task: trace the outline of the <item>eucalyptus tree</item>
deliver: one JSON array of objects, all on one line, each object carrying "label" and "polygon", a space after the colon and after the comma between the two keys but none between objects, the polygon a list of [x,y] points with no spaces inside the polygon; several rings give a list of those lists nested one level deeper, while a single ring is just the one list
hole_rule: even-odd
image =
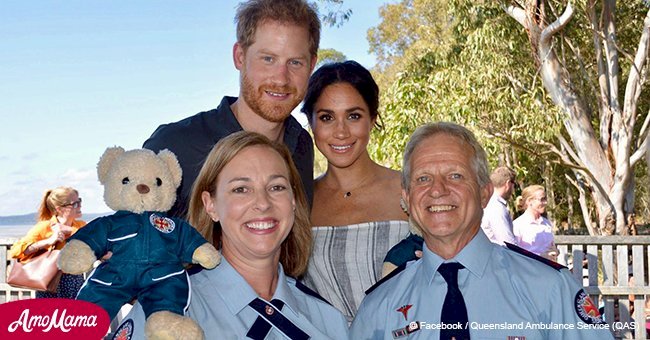
[{"label": "eucalyptus tree", "polygon": [[650,11],[647,2],[637,1],[617,2],[613,0],[557,1],[521,0],[504,2],[501,7],[521,26],[521,31],[527,34],[531,53],[546,93],[563,114],[562,123],[569,138],[557,137],[561,147],[552,150],[585,181],[595,205],[600,233],[610,234],[615,230],[617,234],[627,234],[627,220],[634,207],[634,166],[644,157],[648,138],[649,119],[647,98],[647,65],[650,48]]},{"label": "eucalyptus tree", "polygon": [[[381,70],[389,69],[393,75],[380,84],[383,90],[382,103],[385,129],[375,135],[375,157],[387,164],[398,165],[404,143],[415,127],[430,120],[450,120],[465,124],[477,133],[492,156],[502,155],[523,174],[555,173],[554,185],[564,189],[568,182],[574,184],[585,225],[591,234],[627,234],[627,219],[634,206],[634,167],[642,158],[648,136],[648,96],[645,88],[648,46],[648,8],[646,2],[582,1],[569,6],[559,1],[530,0],[512,1],[448,0],[405,0],[397,4],[370,36],[376,38],[373,51],[385,57]],[[422,43],[428,29],[415,25],[430,26],[429,32],[438,32],[430,38],[431,44]],[[553,168],[555,163],[563,165],[565,176]],[[432,9],[424,16],[415,7]],[[536,169],[535,164],[546,164],[547,169]],[[400,34],[387,30],[405,28]],[[412,22],[402,19],[414,15]],[[393,21],[404,20],[401,26]],[[405,34],[415,38],[404,39]]]}]

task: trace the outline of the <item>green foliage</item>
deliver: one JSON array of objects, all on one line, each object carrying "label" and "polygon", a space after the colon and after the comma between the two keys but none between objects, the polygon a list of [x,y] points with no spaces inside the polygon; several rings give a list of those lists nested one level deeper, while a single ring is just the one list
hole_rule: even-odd
[{"label": "green foliage", "polygon": [[316,69],[324,64],[336,62],[341,62],[346,60],[347,58],[344,53],[334,49],[328,48],[326,49],[319,49],[318,54],[318,58],[315,69]]},{"label": "green foliage", "polygon": [[[549,152],[548,145],[558,145],[557,136],[563,133],[564,114],[550,101],[541,84],[526,32],[494,1],[451,0],[447,1],[405,0],[398,4],[385,6],[381,13],[384,21],[370,32],[371,48],[379,57],[381,63],[375,73],[387,70],[395,75],[378,77],[382,93],[382,110],[384,130],[374,132],[371,147],[372,158],[399,170],[403,148],[409,136],[417,126],[433,121],[452,121],[464,125],[473,130],[485,147],[493,167],[505,161],[516,170],[521,185],[540,184],[551,185],[555,195],[554,216],[559,222],[570,218],[574,224],[583,224],[577,200],[577,192],[564,177],[573,173],[567,168],[559,165],[556,156]],[[593,59],[593,38],[587,18],[583,15],[566,29],[571,35],[558,42],[564,49],[563,57],[574,80],[582,91],[588,93],[587,99],[595,102],[595,66],[584,61]],[[429,44],[422,42],[424,28],[414,28],[415,24],[430,27],[439,34],[429,40]],[[424,15],[413,9],[420,8],[436,8],[435,15]],[[560,3],[552,2],[549,11],[560,12],[563,8]],[[621,39],[628,41],[638,38],[638,33],[631,36],[622,35]],[[616,13],[629,21],[632,15]],[[403,20],[402,26],[393,24],[398,20]],[[572,201],[572,210],[567,204]]]}]

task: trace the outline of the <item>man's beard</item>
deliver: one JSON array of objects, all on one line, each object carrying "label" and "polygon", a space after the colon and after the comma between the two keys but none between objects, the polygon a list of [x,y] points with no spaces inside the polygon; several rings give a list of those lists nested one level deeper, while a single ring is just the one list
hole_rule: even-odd
[{"label": "man's beard", "polygon": [[[268,121],[278,123],[282,122],[290,115],[292,110],[300,103],[303,94],[297,95],[297,90],[294,88],[285,86],[277,88],[270,86],[266,86],[257,90],[244,72],[242,83],[242,96],[249,107],[258,115]],[[289,93],[289,98],[283,102],[271,103],[271,101],[262,99],[265,94],[264,90],[280,93]]]}]

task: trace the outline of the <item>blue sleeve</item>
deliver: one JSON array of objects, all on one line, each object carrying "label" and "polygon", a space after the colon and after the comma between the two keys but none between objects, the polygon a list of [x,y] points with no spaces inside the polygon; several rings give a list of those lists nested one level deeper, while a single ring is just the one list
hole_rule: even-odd
[{"label": "blue sleeve", "polygon": [[95,219],[89,223],[84,227],[79,229],[75,234],[71,236],[69,240],[75,239],[86,243],[94,252],[96,257],[99,258],[106,254],[108,247],[108,234],[112,223],[111,222],[110,216]]},{"label": "blue sleeve", "polygon": [[416,259],[415,252],[417,250],[422,250],[423,238],[419,236],[414,234],[410,234],[409,236],[401,241],[390,249],[385,257],[384,262],[388,262],[393,264],[398,267],[403,264]]},{"label": "blue sleeve", "polygon": [[377,298],[377,294],[367,295],[360,306],[350,327],[349,334],[349,339],[381,339],[385,338],[385,324],[383,319],[387,312],[380,302],[383,299]]},{"label": "blue sleeve", "polygon": [[183,262],[188,263],[192,263],[192,256],[195,250],[203,244],[208,242],[197,230],[188,223],[181,219],[174,218],[175,223],[178,225],[179,231],[179,243],[178,248],[180,252],[180,257]]},{"label": "blue sleeve", "polygon": [[131,309],[129,313],[125,316],[120,325],[113,333],[110,339],[115,340],[123,339],[140,340],[145,340],[145,333],[144,331],[146,319],[145,314],[140,304],[136,303]]},{"label": "blue sleeve", "polygon": [[566,268],[559,271],[560,279],[555,285],[551,299],[548,303],[548,307],[550,311],[548,323],[563,324],[571,324],[575,325],[574,329],[561,331],[555,330],[548,330],[548,338],[556,339],[577,340],[585,340],[614,339],[607,323],[602,322],[602,318],[598,316],[598,307],[594,305],[592,301],[568,271]]}]

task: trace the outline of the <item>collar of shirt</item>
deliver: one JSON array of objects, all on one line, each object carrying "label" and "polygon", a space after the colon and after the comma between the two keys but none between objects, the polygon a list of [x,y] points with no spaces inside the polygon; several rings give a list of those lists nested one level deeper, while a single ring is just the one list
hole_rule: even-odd
[{"label": "collar of shirt", "polygon": [[539,218],[535,219],[533,215],[528,211],[526,210],[520,217],[524,223],[528,224],[545,225],[545,220],[544,216],[539,215],[541,216]]},{"label": "collar of shirt", "polygon": [[[231,105],[239,98],[236,97],[224,96],[217,109],[218,115],[217,114],[218,119],[213,119],[207,122],[207,128],[212,131],[208,134],[215,137],[214,143],[218,142],[223,134],[216,131],[222,131],[220,130],[231,131],[239,131],[243,130],[231,109]],[[303,129],[299,122],[291,115],[284,121],[284,129],[283,142],[288,148],[292,155],[296,149],[299,137]]]},{"label": "collar of shirt", "polygon": [[507,206],[507,202],[504,198],[499,195],[495,193],[494,195],[493,193],[493,198],[504,206],[508,207]]},{"label": "collar of shirt", "polygon": [[492,256],[493,245],[481,229],[478,232],[474,237],[453,259],[446,260],[431,251],[425,244],[423,247],[423,255],[422,259],[423,271],[430,285],[433,281],[435,275],[441,275],[436,271],[440,265],[445,262],[456,262],[461,263],[471,274],[480,278],[483,276],[489,261],[490,256]]},{"label": "collar of shirt", "polygon": [[[209,284],[215,288],[206,294],[212,294],[219,295],[231,313],[235,315],[242,311],[254,299],[259,297],[250,285],[246,281],[229,263],[225,258],[222,258],[221,263],[215,268],[211,270],[203,270],[195,275],[204,275],[208,278]],[[287,307],[295,313],[297,312],[291,307],[296,305],[295,297],[291,293],[288,283],[281,264],[279,264],[278,273],[279,275],[276,289],[273,298],[283,301]]]}]

